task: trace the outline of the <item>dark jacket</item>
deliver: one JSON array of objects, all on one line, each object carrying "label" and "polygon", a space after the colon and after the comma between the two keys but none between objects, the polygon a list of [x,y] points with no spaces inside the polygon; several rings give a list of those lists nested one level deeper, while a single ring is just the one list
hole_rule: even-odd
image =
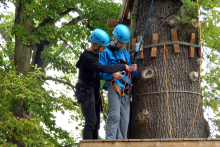
[{"label": "dark jacket", "polygon": [[[79,79],[89,84],[83,86],[93,85],[95,91],[95,95],[97,95],[96,93],[98,92],[100,81],[98,78],[98,72],[107,73],[112,73],[120,71],[125,71],[126,69],[125,65],[124,64],[112,65],[104,65],[99,62],[99,53],[95,54],[88,50],[85,50],[80,56],[80,57],[77,63],[76,62],[76,66],[79,70]],[[78,85],[77,87],[79,87],[79,82]]]}]

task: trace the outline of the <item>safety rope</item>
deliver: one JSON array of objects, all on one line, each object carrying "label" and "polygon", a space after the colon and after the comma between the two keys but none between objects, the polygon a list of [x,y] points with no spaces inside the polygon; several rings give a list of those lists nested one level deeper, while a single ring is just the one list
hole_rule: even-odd
[{"label": "safety rope", "polygon": [[[200,84],[199,95],[198,100],[197,107],[194,119],[189,133],[185,138],[182,139],[184,139],[189,137],[191,133],[194,126],[194,125],[196,118],[199,106],[200,99],[201,87],[201,79],[200,81],[201,77],[201,62],[202,58],[200,58],[200,69],[199,84]],[[200,21],[198,18],[198,22],[200,27],[200,37],[201,51],[201,56],[202,54],[202,45],[201,32],[202,34],[201,28]],[[198,12],[198,16],[200,16],[199,11],[199,4],[198,0],[197,0]],[[181,139],[183,138],[178,138]]]},{"label": "safety rope", "polygon": [[[160,91],[156,92],[152,92],[144,93],[135,94],[135,96],[138,95],[144,95],[157,94],[167,93],[167,91]],[[200,95],[199,94],[198,92],[186,91],[168,91],[168,93],[188,93]]]},{"label": "safety rope", "polygon": [[166,69],[166,51],[168,51],[168,50],[165,45],[165,42],[164,44],[164,62],[165,70],[166,84],[167,94],[166,92],[167,96],[167,107],[168,111],[169,123],[169,127],[170,133],[169,131],[170,135],[170,138],[172,138],[172,133],[171,132],[172,130],[171,121],[169,109],[169,103],[168,90],[168,86],[167,82],[168,84]]},{"label": "safety rope", "polygon": [[148,16],[145,27],[144,31],[142,36],[143,36],[139,46],[138,52],[135,58],[135,60],[133,64],[136,64],[138,57],[141,47],[141,45],[145,42],[143,41],[145,33],[147,26],[150,15],[153,4],[154,0],[152,0],[151,6],[149,12]]},{"label": "safety rope", "polygon": [[[200,47],[198,48],[202,47],[199,45],[186,42],[180,41],[173,41],[169,42],[165,42],[165,45],[178,44],[179,44],[195,47]],[[144,49],[149,48],[155,47],[162,46],[164,45],[164,41],[163,43],[160,43],[147,45],[143,47]],[[136,49],[131,49],[127,52],[132,52],[136,51]]]}]

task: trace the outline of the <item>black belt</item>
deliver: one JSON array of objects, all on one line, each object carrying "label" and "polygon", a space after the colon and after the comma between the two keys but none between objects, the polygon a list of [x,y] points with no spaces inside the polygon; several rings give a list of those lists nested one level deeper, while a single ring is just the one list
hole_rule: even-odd
[{"label": "black belt", "polygon": [[87,82],[81,81],[83,80],[78,79],[78,83],[79,83],[86,86],[92,87],[96,86]]}]

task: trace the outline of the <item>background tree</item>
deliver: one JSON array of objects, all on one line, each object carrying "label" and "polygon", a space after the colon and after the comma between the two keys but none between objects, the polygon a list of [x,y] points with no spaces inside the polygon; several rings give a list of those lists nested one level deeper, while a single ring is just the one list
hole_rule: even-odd
[{"label": "background tree", "polygon": [[[166,52],[163,46],[158,46],[157,58],[152,58],[150,49],[144,49],[144,59],[138,60],[139,75],[134,82],[135,92],[135,97],[132,104],[130,128],[128,138],[167,138],[171,137],[176,138],[183,138],[189,135],[196,112],[200,89],[199,78],[195,81],[191,81],[188,74],[193,71],[200,73],[200,68],[198,52],[196,48],[194,58],[189,58],[189,54],[188,52],[189,46],[180,45],[180,53],[175,54],[174,52],[173,45],[166,45],[167,50]],[[207,22],[203,24],[202,37],[205,46],[211,47],[211,49],[203,48],[205,52],[203,59],[209,54],[209,58],[214,58],[215,68],[211,69],[210,73],[205,75],[206,87],[204,87],[204,99],[201,91],[200,98],[196,119],[189,138],[207,138],[210,133],[208,124],[203,115],[203,107],[202,102],[204,102],[205,106],[212,106],[213,110],[219,115],[218,107],[219,101],[217,94],[220,90],[219,83],[219,69],[217,65],[219,62],[219,54],[215,52],[220,50],[218,44],[220,28],[216,25],[219,23],[219,11],[215,8],[220,6],[217,1],[207,1],[203,0],[199,2],[201,7],[203,19]],[[171,29],[176,29],[177,31],[179,41],[189,42],[190,33],[196,33],[196,44],[199,44],[198,19],[198,8],[196,1],[186,0],[182,0],[178,1],[174,0],[167,0],[163,1],[155,0],[153,6],[144,40],[144,45],[152,44],[152,37],[154,33],[159,34],[159,43],[172,41]],[[151,0],[149,1],[134,0],[131,6],[131,33],[136,35],[131,37],[141,36],[143,33],[148,14],[151,4]],[[149,79],[143,79],[141,72],[147,69],[153,70],[153,77]],[[210,86],[213,88],[209,91],[212,95],[207,95],[207,91]],[[213,81],[213,83],[208,82],[209,75]],[[166,69],[167,81],[167,88],[166,85],[166,80],[165,71]],[[166,56],[166,63],[164,59],[164,53]],[[214,79],[213,73],[217,73]],[[171,92],[166,93],[167,89]],[[168,104],[167,101],[167,95],[168,97]]]},{"label": "background tree", "polygon": [[[53,90],[45,90],[42,86],[48,80],[52,80],[57,83],[61,83],[68,86],[69,89],[74,91],[75,83],[71,83],[71,78],[75,77],[76,72],[75,63],[82,51],[88,47],[87,41],[91,31],[95,28],[101,28],[109,32],[112,29],[106,28],[106,23],[102,23],[109,17],[117,17],[119,10],[119,5],[110,0],[101,1],[97,0],[89,1],[91,0],[47,0],[32,0],[26,1],[20,0],[14,1],[6,0],[0,0],[1,4],[6,8],[9,1],[15,5],[15,14],[5,12],[0,14],[1,16],[0,31],[1,35],[4,39],[4,43],[1,43],[0,62],[1,80],[0,85],[1,89],[0,94],[1,105],[0,110],[0,131],[0,144],[6,145],[16,145],[20,147],[25,146],[72,146],[76,143],[76,139],[71,137],[69,133],[56,126],[55,117],[53,112],[60,111],[63,113],[68,110],[74,111],[77,114],[71,118],[74,120],[84,119],[81,115],[80,109],[74,97],[68,97],[62,92],[57,96]],[[47,76],[47,70],[52,69],[64,73],[63,77],[53,76],[55,77]]]}]

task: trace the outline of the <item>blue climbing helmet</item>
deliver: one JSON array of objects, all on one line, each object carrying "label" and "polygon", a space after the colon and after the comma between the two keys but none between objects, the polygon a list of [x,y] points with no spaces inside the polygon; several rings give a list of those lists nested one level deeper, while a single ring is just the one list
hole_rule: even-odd
[{"label": "blue climbing helmet", "polygon": [[116,26],[113,32],[113,34],[116,38],[117,40],[124,43],[128,43],[130,39],[130,32],[127,26],[123,25],[124,24],[120,24]]},{"label": "blue climbing helmet", "polygon": [[101,29],[95,29],[90,36],[90,38],[89,38],[91,42],[95,43],[101,46],[108,46],[110,41],[108,34],[103,30]]}]

